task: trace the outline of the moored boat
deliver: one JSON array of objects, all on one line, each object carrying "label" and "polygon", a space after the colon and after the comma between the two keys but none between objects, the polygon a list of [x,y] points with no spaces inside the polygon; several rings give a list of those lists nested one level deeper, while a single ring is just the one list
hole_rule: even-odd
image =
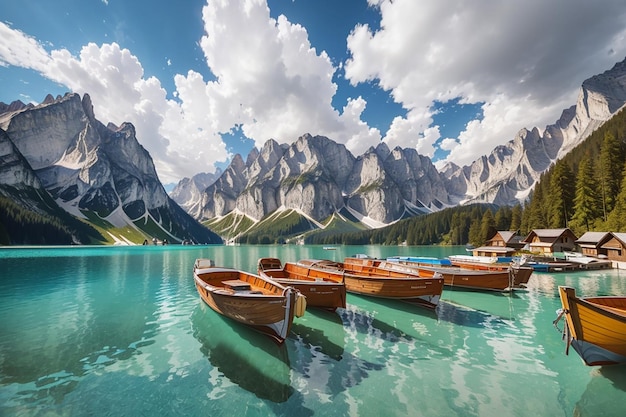
[{"label": "moored boat", "polygon": [[303,259],[293,264],[293,269],[297,274],[314,278],[325,278],[344,283],[347,291],[356,294],[382,298],[399,300],[419,304],[431,308],[435,308],[439,302],[443,288],[443,279],[439,277],[427,278],[420,277],[415,274],[391,274],[383,275],[375,273],[373,269],[368,272],[364,271],[359,273],[343,263],[329,260]]},{"label": "moored boat", "polygon": [[215,266],[213,261],[208,259],[197,259],[194,264],[193,273],[196,288],[203,301],[216,312],[237,321],[245,324],[272,337],[278,343],[283,343],[289,333],[294,317],[303,315],[306,307],[306,300],[294,287],[285,287],[277,283],[257,275],[234,269]]},{"label": "moored boat", "polygon": [[626,296],[577,297],[574,287],[559,286],[559,294],[562,307],[557,318],[554,322],[555,327],[561,318],[565,317],[566,323],[563,328],[563,336],[567,344],[566,353],[567,355],[570,344],[587,365],[594,366],[626,363]]},{"label": "moored boat", "polygon": [[389,257],[388,261],[398,265],[403,265],[414,269],[422,276],[432,276],[437,273],[441,274],[444,280],[444,285],[454,287],[477,290],[496,291],[504,292],[509,291],[526,286],[533,271],[531,267],[509,265],[506,269],[483,270],[479,269],[469,269],[446,265],[445,261],[438,264],[423,260],[423,258],[405,257]]},{"label": "moored boat", "polygon": [[602,258],[597,257],[587,256],[577,252],[564,252],[565,257],[567,261],[572,263],[579,269],[595,270],[600,269],[608,269],[612,267],[612,264],[610,260],[606,259],[606,257]]},{"label": "moored boat", "polygon": [[510,257],[496,257],[484,256],[462,255],[450,255],[448,258],[453,266],[455,266],[467,269],[484,270],[506,270],[510,266],[514,259]]},{"label": "moored boat", "polygon": [[333,310],[346,307],[346,287],[344,283],[325,277],[312,277],[299,273],[299,269],[292,262],[287,262],[283,265],[278,258],[265,257],[258,260],[257,266],[258,274],[263,277],[273,280],[285,286],[290,286],[300,291],[300,293],[306,297],[307,307],[315,307]]},{"label": "moored boat", "polygon": [[427,257],[417,256],[393,256],[391,257],[387,257],[386,259],[393,262],[400,261],[409,261],[414,264],[417,264],[422,266],[439,267],[448,267],[453,265],[450,260],[446,258]]}]

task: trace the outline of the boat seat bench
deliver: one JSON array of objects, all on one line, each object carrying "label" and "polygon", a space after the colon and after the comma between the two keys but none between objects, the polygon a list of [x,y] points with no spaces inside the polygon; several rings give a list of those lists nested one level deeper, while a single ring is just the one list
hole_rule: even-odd
[{"label": "boat seat bench", "polygon": [[249,291],[252,289],[251,288],[250,284],[244,281],[238,280],[227,280],[229,281],[224,281],[222,282],[225,287],[235,291]]}]

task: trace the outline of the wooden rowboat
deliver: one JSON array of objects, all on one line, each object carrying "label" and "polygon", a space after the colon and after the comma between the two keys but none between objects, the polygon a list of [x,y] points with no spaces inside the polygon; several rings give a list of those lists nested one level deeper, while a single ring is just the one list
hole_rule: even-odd
[{"label": "wooden rowboat", "polygon": [[435,308],[439,301],[443,288],[443,279],[439,277],[425,278],[408,274],[392,274],[384,275],[380,270],[378,275],[373,269],[369,272],[355,272],[342,263],[329,260],[322,260],[304,259],[292,265],[296,274],[313,278],[324,278],[344,283],[347,291],[356,294],[404,301],[419,304],[431,308]]},{"label": "wooden rowboat", "polygon": [[414,261],[412,257],[395,257],[386,259],[391,263],[412,268],[422,276],[429,277],[437,273],[441,274],[444,280],[444,285],[453,287],[476,290],[508,292],[526,285],[533,271],[531,267],[516,267],[511,265],[505,269],[499,270],[487,270],[467,269],[459,267],[442,265],[438,266],[431,264],[429,265],[424,262]]},{"label": "wooden rowboat", "polygon": [[274,280],[280,284],[286,286],[290,286],[296,289],[306,297],[308,307],[315,307],[322,308],[334,311],[338,308],[346,308],[346,289],[345,284],[325,277],[311,277],[298,273],[299,270],[293,263],[287,262],[283,265],[279,259],[275,258],[259,258],[257,265],[258,274],[262,277]]},{"label": "wooden rowboat", "polygon": [[253,328],[268,335],[280,344],[284,342],[291,328],[294,316],[300,317],[305,313],[306,299],[295,289],[291,287],[285,287],[277,283],[259,276],[235,269],[214,266],[213,261],[208,259],[196,259],[193,270],[194,278],[196,288],[203,301],[216,312]]},{"label": "wooden rowboat", "polygon": [[577,297],[574,288],[559,285],[559,291],[562,307],[557,318],[554,322],[555,326],[563,316],[566,320],[563,330],[563,336],[567,342],[566,355],[571,345],[587,365],[593,366],[626,363],[626,296]]}]

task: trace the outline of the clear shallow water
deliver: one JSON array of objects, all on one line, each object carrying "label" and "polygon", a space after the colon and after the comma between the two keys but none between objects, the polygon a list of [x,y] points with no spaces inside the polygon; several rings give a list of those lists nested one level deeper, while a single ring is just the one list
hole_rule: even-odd
[{"label": "clear shallow water", "polygon": [[258,257],[275,256],[287,261],[310,257],[340,260],[357,252],[377,256],[406,255],[445,256],[464,252],[464,248],[349,246],[330,251],[318,246],[154,246],[140,247],[0,248],[0,416],[128,416],[147,415],[170,416],[296,416],[624,416],[626,412],[626,367],[586,367],[573,351],[566,357],[564,343],[552,324],[559,306],[557,285],[572,285],[582,295],[626,294],[626,272],[617,270],[555,274],[533,274],[529,289],[511,295],[445,290],[437,312],[401,303],[348,295],[348,307],[334,314],[312,310],[294,322],[290,338],[280,348],[267,338],[218,315],[203,304],[195,290],[192,277],[193,261],[200,256],[214,259],[217,264],[254,271]]}]

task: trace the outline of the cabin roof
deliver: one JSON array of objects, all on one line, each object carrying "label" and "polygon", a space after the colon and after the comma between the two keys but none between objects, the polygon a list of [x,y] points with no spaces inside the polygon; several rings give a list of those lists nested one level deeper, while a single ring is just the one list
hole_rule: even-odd
[{"label": "cabin roof", "polygon": [[626,233],[612,233],[613,236],[617,239],[625,246],[626,246]]},{"label": "cabin roof", "polygon": [[561,236],[567,229],[563,228],[561,229],[533,229],[534,234],[535,234],[539,237],[551,238],[555,238]]},{"label": "cabin roof", "polygon": [[610,236],[610,233],[606,232],[585,232],[580,238],[576,240],[576,243],[600,243],[604,240],[609,236]]},{"label": "cabin roof", "polygon": [[569,234],[576,238],[573,232],[568,228],[560,228],[558,229],[533,229],[523,241],[523,242],[530,243],[534,246],[538,246],[538,242],[532,242],[533,236],[537,236],[542,242],[554,242],[560,237],[565,234]]},{"label": "cabin roof", "polygon": [[516,234],[516,232],[510,231],[498,231],[497,233],[499,234],[504,241],[505,242],[509,242]]}]

